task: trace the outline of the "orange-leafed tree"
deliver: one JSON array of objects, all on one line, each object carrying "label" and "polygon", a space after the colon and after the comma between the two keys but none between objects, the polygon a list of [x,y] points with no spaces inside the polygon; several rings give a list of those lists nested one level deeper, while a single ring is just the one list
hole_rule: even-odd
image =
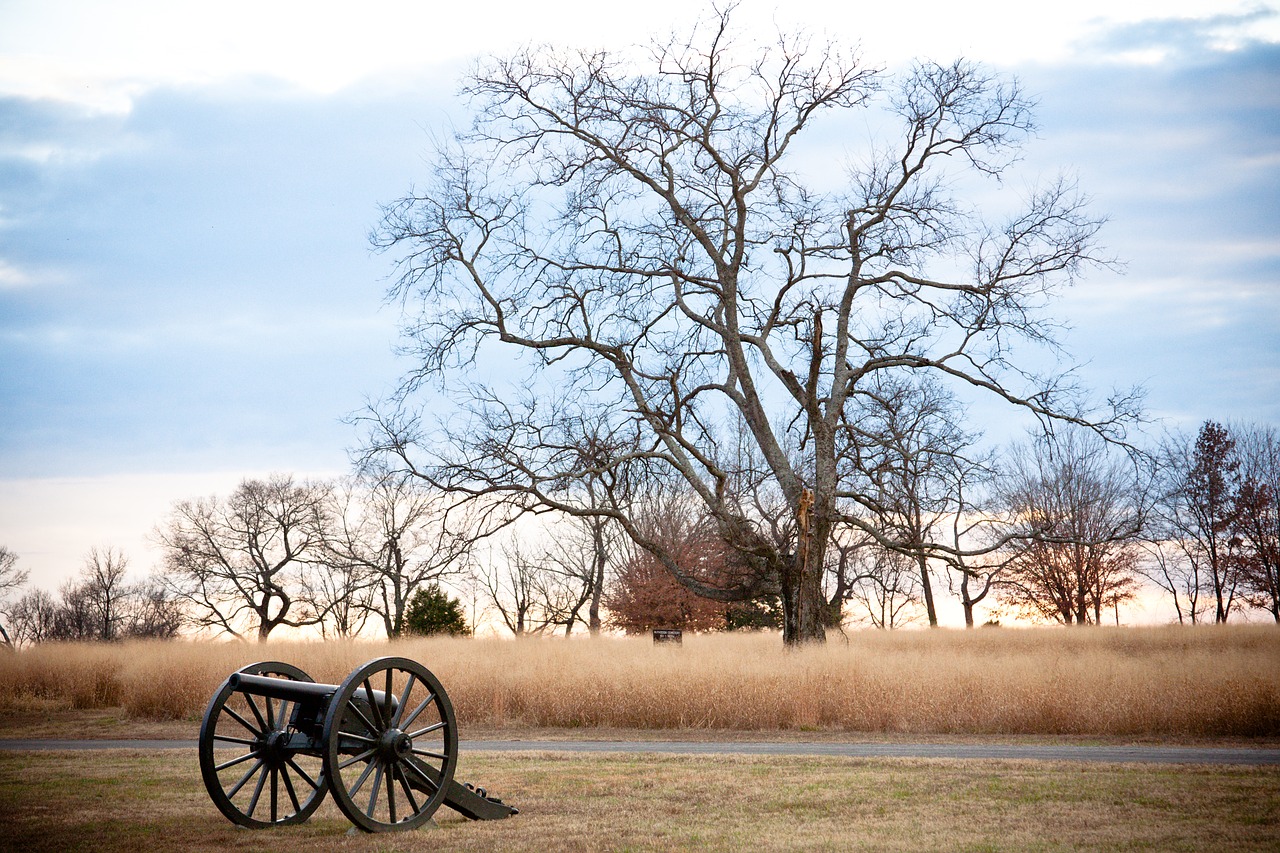
[{"label": "orange-leafed tree", "polygon": [[1240,554],[1242,582],[1246,599],[1252,605],[1270,613],[1276,622],[1280,624],[1280,432],[1273,427],[1243,426],[1235,428],[1241,468],[1241,480],[1235,499],[1233,530]]},{"label": "orange-leafed tree", "polygon": [[722,629],[726,626],[726,603],[696,595],[672,576],[657,559],[644,552],[639,552],[622,566],[606,599],[610,625],[631,634],[645,633],[656,628],[675,628],[691,631],[706,631]]},{"label": "orange-leafed tree", "polygon": [[[740,624],[754,624],[746,616],[754,613],[750,597],[738,602],[726,602],[699,595],[674,576],[662,561],[648,551],[636,548],[618,569],[612,588],[604,600],[610,615],[609,624],[630,633],[642,633],[657,628],[676,628],[692,631],[722,630]],[[744,588],[751,585],[751,571],[719,534],[713,520],[699,515],[677,497],[651,504],[644,519],[646,535],[662,543],[663,549],[678,561],[682,575],[698,579],[700,583],[713,588]]]}]

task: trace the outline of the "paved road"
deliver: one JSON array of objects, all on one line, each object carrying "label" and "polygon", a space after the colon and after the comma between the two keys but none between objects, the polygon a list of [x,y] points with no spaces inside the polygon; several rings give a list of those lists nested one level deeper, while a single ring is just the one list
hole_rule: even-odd
[{"label": "paved road", "polygon": [[[1069,761],[1129,763],[1280,765],[1280,749],[1203,747],[972,744],[748,742],[466,740],[463,751],[543,751],[585,753],[650,753],[700,755],[735,754],[784,756],[793,755],[868,758],[908,758]],[[196,741],[166,740],[8,740],[0,740],[0,750],[196,749]]]}]

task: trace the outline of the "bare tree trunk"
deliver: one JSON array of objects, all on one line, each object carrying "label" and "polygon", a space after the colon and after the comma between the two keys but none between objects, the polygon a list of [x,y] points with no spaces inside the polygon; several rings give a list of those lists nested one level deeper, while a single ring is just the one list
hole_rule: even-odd
[{"label": "bare tree trunk", "polygon": [[813,490],[804,489],[796,513],[798,537],[796,552],[788,559],[784,556],[781,587],[784,619],[783,634],[784,643],[789,646],[825,642],[826,636],[823,615],[826,604],[821,585],[826,550],[830,541],[832,526],[825,506],[818,508]]},{"label": "bare tree trunk", "polygon": [[923,594],[930,627],[934,628],[938,627],[938,619],[934,601],[927,557],[922,553],[917,553],[916,560],[919,569]]},{"label": "bare tree trunk", "polygon": [[971,599],[969,589],[969,577],[967,573],[962,572],[960,585],[961,591],[961,600],[963,608],[966,629],[972,629],[974,626],[974,611],[975,602]]},{"label": "bare tree trunk", "polygon": [[594,574],[588,614],[589,620],[588,624],[590,636],[598,637],[601,629],[600,606],[604,584],[607,559],[607,552],[604,541],[603,520],[595,519],[592,526],[594,547]]},{"label": "bare tree trunk", "polygon": [[[780,589],[783,613],[783,641],[788,646],[797,646],[810,643],[823,643],[826,639],[823,615],[826,604],[821,587],[821,571],[804,565],[804,556],[798,553],[785,560],[781,575],[782,581]],[[810,558],[817,556],[817,552],[826,548],[813,547],[810,551]]]}]

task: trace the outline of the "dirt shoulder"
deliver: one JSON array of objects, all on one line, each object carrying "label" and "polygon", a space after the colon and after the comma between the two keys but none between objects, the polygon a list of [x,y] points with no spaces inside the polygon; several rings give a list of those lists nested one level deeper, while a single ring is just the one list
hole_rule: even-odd
[{"label": "dirt shoulder", "polygon": [[[1280,737],[1256,738],[1192,738],[1175,735],[1125,737],[1065,735],[979,735],[946,733],[771,730],[568,728],[500,728],[462,726],[461,737],[473,740],[521,740],[533,743],[549,741],[653,741],[708,742],[990,744],[1154,745],[1173,746],[1280,748]],[[0,739],[183,740],[197,739],[200,720],[158,721],[132,718],[121,708],[85,710],[50,708],[0,709]]]}]

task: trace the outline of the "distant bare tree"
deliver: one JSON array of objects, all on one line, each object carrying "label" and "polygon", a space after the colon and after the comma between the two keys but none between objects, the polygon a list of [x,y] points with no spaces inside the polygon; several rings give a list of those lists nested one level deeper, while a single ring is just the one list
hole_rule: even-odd
[{"label": "distant bare tree", "polygon": [[975,627],[975,607],[995,594],[1008,565],[1009,549],[1000,547],[1007,542],[1008,523],[995,512],[992,500],[973,499],[972,494],[993,488],[996,474],[985,459],[978,463],[957,467],[954,488],[955,507],[948,521],[950,542],[954,545],[942,554],[941,558],[947,567],[949,583],[959,596],[967,629]]},{"label": "distant bare tree", "polygon": [[401,636],[409,601],[420,588],[467,571],[474,540],[467,513],[455,507],[453,498],[427,486],[422,480],[385,467],[385,460],[367,459],[358,474],[332,491],[325,537],[326,558],[333,571],[328,583],[335,586],[326,596],[331,608],[343,612],[348,629],[353,628],[360,608],[367,609],[379,618],[388,637]]},{"label": "distant bare tree", "polygon": [[42,589],[34,589],[21,596],[14,604],[10,611],[14,632],[15,645],[21,646],[40,643],[56,638],[59,603],[50,593]]},{"label": "distant bare tree", "polygon": [[856,467],[866,478],[866,492],[863,501],[873,507],[874,523],[885,540],[914,563],[920,580],[916,586],[925,607],[929,626],[939,625],[934,598],[931,563],[940,554],[962,553],[953,537],[948,548],[946,523],[960,511],[960,482],[971,470],[983,468],[985,461],[970,457],[977,437],[959,426],[966,418],[955,397],[936,381],[927,377],[913,382],[887,377],[875,377],[858,396],[858,416],[850,424],[860,435],[854,445],[858,458]]},{"label": "distant bare tree", "polygon": [[134,588],[129,605],[125,633],[128,637],[154,639],[171,639],[176,638],[186,621],[180,602],[157,578],[153,577]]},{"label": "distant bare tree", "polygon": [[80,585],[86,598],[95,625],[91,633],[95,639],[110,641],[120,637],[128,616],[129,605],[135,593],[134,587],[127,582],[126,576],[128,561],[123,552],[111,547],[100,549],[92,547],[85,560],[85,565],[81,575]]},{"label": "distant bare tree", "polygon": [[1114,458],[1105,444],[1078,432],[1066,432],[1014,447],[1002,491],[1003,501],[1020,531],[1020,537],[1010,543],[1009,566],[1001,586],[1001,595],[1026,612],[1066,624],[1099,624],[1103,615],[1135,594],[1138,551],[1136,541],[1142,522],[1136,478],[1127,460]]},{"label": "distant bare tree", "polygon": [[1158,509],[1154,518],[1148,526],[1141,546],[1145,553],[1145,558],[1140,564],[1140,572],[1169,596],[1179,624],[1197,624],[1202,621],[1209,605],[1200,597],[1204,586],[1200,576],[1200,563],[1189,559],[1180,540],[1165,538],[1168,528],[1160,522]]},{"label": "distant bare tree", "polygon": [[860,579],[858,572],[862,567],[862,561],[858,559],[860,550],[869,546],[873,540],[865,536],[846,536],[837,530],[827,553],[823,587],[826,604],[825,624],[829,627],[837,627],[844,623],[844,605],[851,599],[854,586]]},{"label": "distant bare tree", "polygon": [[571,635],[574,625],[581,622],[594,637],[601,629],[600,606],[606,572],[612,558],[616,558],[616,536],[610,536],[610,526],[607,520],[599,517],[585,517],[580,519],[570,518],[563,524],[556,526],[540,559],[546,578],[546,599],[548,610],[558,613],[555,623],[564,626],[566,636]]},{"label": "distant bare tree", "polygon": [[53,621],[53,627],[47,639],[63,641],[88,641],[99,639],[98,630],[99,626],[91,591],[87,585],[78,579],[70,579],[60,586]]},{"label": "distant bare tree", "polygon": [[264,480],[246,479],[225,500],[214,497],[178,502],[155,535],[164,552],[166,585],[190,608],[193,623],[243,638],[247,630],[264,642],[278,626],[298,627],[316,625],[323,616],[305,601],[306,588],[301,579],[323,556],[323,511],[329,487],[323,483],[297,482],[290,475],[276,474]]},{"label": "distant bare tree", "polygon": [[[612,428],[635,434],[635,450],[608,459],[609,472],[642,461],[682,484],[758,578],[772,578],[782,601],[786,644],[824,640],[826,552],[836,526],[866,524],[848,469],[858,393],[878,374],[929,375],[992,397],[1035,418],[1083,423],[1112,436],[1133,410],[1133,397],[1117,397],[1106,411],[1093,412],[1066,376],[1039,376],[1012,360],[1015,342],[1052,343],[1052,323],[1040,312],[1049,296],[1085,266],[1105,260],[1094,247],[1100,223],[1069,181],[1050,182],[992,216],[957,194],[977,177],[1000,178],[1032,130],[1031,103],[1016,83],[969,63],[919,63],[892,81],[837,46],[782,34],[770,44],[738,44],[729,11],[715,13],[689,35],[654,44],[639,57],[533,48],[479,65],[464,86],[477,113],[473,127],[437,153],[429,186],[387,206],[374,243],[401,253],[400,275],[393,291],[411,312],[405,333],[416,361],[400,399],[433,380],[473,402],[452,431],[451,458],[417,467],[433,484],[489,502],[501,495],[573,514],[608,516],[690,590],[725,601],[741,600],[744,590],[710,588],[643,532],[628,508],[589,506],[571,499],[574,484],[602,470],[563,442],[562,407],[548,406],[514,422],[507,407],[513,394],[474,386],[473,366],[501,360],[503,375],[527,372],[533,385],[606,408]],[[870,106],[884,91],[896,138],[872,140],[847,166],[847,187],[812,186],[791,156],[814,121]],[[729,484],[735,459],[723,427],[740,418],[789,512],[792,542],[777,543]],[[421,452],[390,416],[381,445],[409,460]]]},{"label": "distant bare tree", "polygon": [[[1240,483],[1239,461],[1230,431],[1220,424],[1206,420],[1194,439],[1178,434],[1165,437],[1158,459],[1157,484],[1158,497],[1153,509],[1148,548],[1155,565],[1146,573],[1172,595],[1180,616],[1196,623],[1200,614],[1212,607],[1214,623],[1225,623],[1235,607],[1242,578],[1239,541],[1235,529]],[[1209,599],[1202,608],[1200,601],[1202,595]]]},{"label": "distant bare tree", "polygon": [[477,573],[477,581],[487,600],[487,604],[496,611],[503,624],[517,638],[542,634],[560,622],[561,615],[553,600],[548,602],[548,578],[539,561],[526,553],[518,542],[513,541],[500,548],[493,559],[482,562]]},{"label": "distant bare tree", "polygon": [[854,617],[859,621],[869,622],[874,628],[889,629],[901,627],[918,621],[922,615],[920,611],[922,587],[917,563],[911,557],[877,546],[870,546],[861,552],[862,569],[858,574],[850,594],[850,600],[858,605]]},{"label": "distant bare tree", "polygon": [[0,618],[0,642],[5,647],[12,649],[16,645],[3,624],[13,618],[9,598],[15,590],[25,584],[29,575],[29,571],[17,568],[18,556],[6,546],[0,545]]},{"label": "distant bare tree", "polygon": [[315,571],[302,572],[299,578],[301,598],[321,617],[317,623],[322,637],[352,638],[358,635],[374,613],[374,585],[366,571],[350,562],[333,560],[331,554]]}]

